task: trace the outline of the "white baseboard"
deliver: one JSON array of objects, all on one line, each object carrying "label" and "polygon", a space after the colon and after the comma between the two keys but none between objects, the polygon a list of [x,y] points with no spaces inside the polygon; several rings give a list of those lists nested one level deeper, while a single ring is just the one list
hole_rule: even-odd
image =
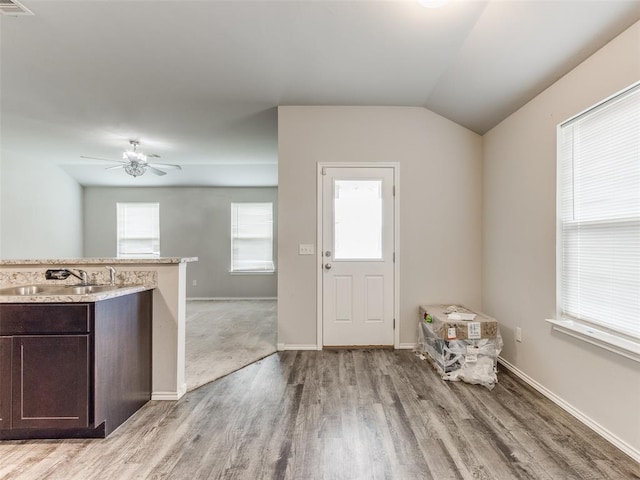
[{"label": "white baseboard", "polygon": [[277,351],[281,351],[310,350],[318,350],[317,345],[313,344],[289,344],[277,343]]},{"label": "white baseboard", "polygon": [[151,400],[168,401],[175,401],[179,400],[178,392],[153,392],[151,396]]},{"label": "white baseboard", "polygon": [[503,358],[498,356],[498,362],[526,383],[584,424],[619,449],[639,463],[640,461],[640,451],[636,449],[599,424],[533,379]]},{"label": "white baseboard", "polygon": [[187,390],[187,386],[185,382],[178,391],[154,391],[151,396],[151,400],[168,401],[176,401],[186,394]]},{"label": "white baseboard", "polygon": [[[279,343],[277,346],[277,351],[296,350],[321,350],[314,344],[286,344]],[[415,343],[401,343],[396,349],[414,349],[416,345]]]},{"label": "white baseboard", "polygon": [[272,300],[277,300],[277,297],[187,297],[185,301],[245,301],[249,300],[250,301],[267,300],[271,301]]}]

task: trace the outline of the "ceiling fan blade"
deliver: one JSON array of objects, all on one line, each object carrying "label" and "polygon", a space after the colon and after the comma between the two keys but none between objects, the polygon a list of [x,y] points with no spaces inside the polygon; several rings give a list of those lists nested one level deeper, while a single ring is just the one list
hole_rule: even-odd
[{"label": "ceiling fan blade", "polygon": [[156,175],[161,176],[166,175],[166,172],[163,171],[148,164],[147,163],[147,168],[153,173]]},{"label": "ceiling fan blade", "polygon": [[80,158],[90,159],[95,160],[105,161],[121,163],[128,163],[122,160],[109,159],[94,157],[84,156],[80,156]]},{"label": "ceiling fan blade", "polygon": [[148,163],[147,165],[155,167],[163,168],[168,169],[176,169],[180,170],[182,169],[180,165],[172,164],[157,163],[153,162],[155,163]]},{"label": "ceiling fan blade", "polygon": [[160,158],[160,155],[156,154],[147,154],[146,156],[149,158]]},{"label": "ceiling fan blade", "polygon": [[117,169],[124,168],[124,165],[115,165],[117,166],[106,167],[105,170],[112,170]]}]

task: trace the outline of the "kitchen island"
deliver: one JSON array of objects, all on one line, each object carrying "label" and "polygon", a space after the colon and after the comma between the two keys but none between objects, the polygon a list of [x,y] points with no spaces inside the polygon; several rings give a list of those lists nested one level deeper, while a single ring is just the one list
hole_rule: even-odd
[{"label": "kitchen island", "polygon": [[[186,298],[186,269],[188,263],[197,261],[197,257],[163,257],[138,259],[108,258],[0,260],[0,288],[30,284],[43,284],[48,282],[44,276],[46,270],[64,268],[86,270],[89,282],[102,284],[109,283],[109,272],[105,267],[111,266],[116,269],[115,281],[117,285],[143,286],[153,288],[152,347],[152,400],[177,400],[186,393],[185,370],[185,320]],[[68,279],[65,283],[74,283],[78,280]]]},{"label": "kitchen island", "polygon": [[69,438],[102,438],[108,435],[151,399],[151,351],[152,287],[145,286],[131,287],[106,286],[95,294],[75,294],[76,286],[58,287],[64,293],[56,295],[43,286],[44,293],[39,296],[35,285],[25,289],[26,295],[13,295],[15,288],[0,290],[0,439]]}]

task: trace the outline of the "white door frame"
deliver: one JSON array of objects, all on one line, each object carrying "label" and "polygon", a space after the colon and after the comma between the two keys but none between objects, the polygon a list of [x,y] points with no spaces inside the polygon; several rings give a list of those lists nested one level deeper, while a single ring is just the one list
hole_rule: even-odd
[{"label": "white door frame", "polygon": [[399,185],[400,180],[399,175],[400,164],[396,162],[317,162],[317,228],[316,251],[316,277],[317,291],[316,295],[317,313],[317,350],[323,350],[323,249],[323,179],[322,168],[393,168],[395,189],[394,202],[394,222],[393,231],[395,260],[394,267],[393,310],[394,314],[394,348],[398,349],[400,345],[399,293],[400,254],[399,215],[400,190]]}]

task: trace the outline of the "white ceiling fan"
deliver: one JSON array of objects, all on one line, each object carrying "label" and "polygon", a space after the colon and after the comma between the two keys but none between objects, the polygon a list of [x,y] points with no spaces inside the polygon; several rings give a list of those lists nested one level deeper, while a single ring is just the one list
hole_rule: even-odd
[{"label": "white ceiling fan", "polygon": [[135,140],[130,140],[129,142],[132,148],[124,152],[122,160],[107,159],[103,158],[85,156],[81,156],[81,158],[104,161],[116,162],[121,164],[105,168],[108,170],[123,168],[126,173],[134,177],[142,176],[148,170],[157,175],[162,176],[167,174],[163,169],[174,169],[181,170],[181,166],[175,164],[153,163],[148,163],[148,158],[161,158],[156,154],[145,154],[136,150],[139,145],[139,141]]}]

